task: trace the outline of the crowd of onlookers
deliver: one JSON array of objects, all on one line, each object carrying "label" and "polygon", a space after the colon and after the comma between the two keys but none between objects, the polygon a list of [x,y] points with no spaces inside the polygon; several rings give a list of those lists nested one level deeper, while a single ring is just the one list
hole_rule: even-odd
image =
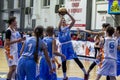
[{"label": "crowd of onlookers", "polygon": [[0,33],[0,46],[1,48],[4,44],[3,45],[4,41],[4,36],[5,38],[4,33]]},{"label": "crowd of onlookers", "polygon": [[[72,40],[76,40],[77,41],[81,40],[82,41],[87,41],[85,40],[89,41],[94,42],[94,36],[96,35],[92,35],[82,31],[81,32],[78,30],[79,31],[75,30],[71,30],[71,36]],[[5,33],[6,32],[2,32],[1,34],[0,32],[0,46],[3,46],[4,45]],[[24,37],[30,36],[34,35],[32,31],[28,31],[26,32],[20,32],[21,36]],[[56,33],[55,32],[56,38],[58,33],[57,32]]]},{"label": "crowd of onlookers", "polygon": [[73,31],[75,32],[71,31],[71,36],[72,40],[76,40],[77,41],[81,40],[82,41],[87,41],[94,42],[94,37],[96,36],[83,31]]},{"label": "crowd of onlookers", "polygon": [[[34,31],[29,31],[25,32],[18,32],[20,33],[22,37],[28,37],[34,35],[33,32]],[[0,33],[0,47],[4,46],[5,34],[5,32],[1,32],[3,33]]]}]

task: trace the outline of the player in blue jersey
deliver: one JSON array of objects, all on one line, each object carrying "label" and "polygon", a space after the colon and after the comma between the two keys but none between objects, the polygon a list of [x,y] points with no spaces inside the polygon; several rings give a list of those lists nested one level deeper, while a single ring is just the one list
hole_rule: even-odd
[{"label": "player in blue jersey", "polygon": [[70,25],[67,25],[65,19],[62,15],[59,14],[61,19],[60,20],[59,27],[59,31],[58,38],[61,45],[61,53],[65,55],[66,56],[66,60],[65,61],[62,57],[62,68],[64,77],[63,80],[68,80],[68,77],[66,75],[66,69],[67,71],[66,65],[66,61],[72,59],[76,60],[75,61],[82,70],[84,73],[86,79],[86,71],[83,65],[77,57],[77,56],[74,50],[73,51],[73,46],[71,40],[70,30],[74,24],[75,23],[75,19],[67,12],[66,14],[71,18],[72,22],[71,21]]},{"label": "player in blue jersey", "polygon": [[[23,36],[17,29],[17,24],[15,27],[17,39],[23,38]],[[20,51],[22,47],[22,43],[24,42],[19,42],[18,44],[17,42],[18,50],[18,59],[20,56]],[[24,37],[24,39],[25,39],[25,38]]]},{"label": "player in blue jersey", "polygon": [[56,41],[54,37],[53,36],[54,32],[54,28],[52,26],[48,26],[46,30],[46,32],[47,36],[43,38],[43,41],[46,43],[49,57],[50,57],[52,66],[54,72],[51,74],[49,72],[50,69],[44,57],[44,55],[42,58],[40,62],[40,80],[57,80],[56,69],[55,63],[54,59],[55,55],[63,57],[65,60],[65,56],[62,54],[58,52],[57,53],[56,45]]},{"label": "player in blue jersey", "polygon": [[18,76],[18,80],[25,80],[25,76],[26,78],[26,80],[36,80],[36,66],[38,62],[39,58],[39,55],[40,57],[42,51],[43,51],[45,56],[46,60],[48,63],[50,70],[51,73],[52,71],[52,67],[50,62],[50,58],[48,56],[47,49],[45,44],[42,40],[41,38],[43,35],[43,30],[44,30],[42,26],[37,26],[36,28],[35,26],[34,32],[35,36],[26,38],[26,39],[22,47],[21,54],[22,52],[22,54],[19,60],[18,65],[17,72]]},{"label": "player in blue jersey", "polygon": [[117,26],[116,29],[116,33],[115,33],[117,40],[116,38],[117,45],[118,43],[117,52],[117,76],[119,76],[120,74],[120,26]]}]

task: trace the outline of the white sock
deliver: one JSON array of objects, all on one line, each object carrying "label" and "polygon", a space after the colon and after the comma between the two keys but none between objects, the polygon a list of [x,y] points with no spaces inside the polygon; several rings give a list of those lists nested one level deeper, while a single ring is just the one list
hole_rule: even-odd
[{"label": "white sock", "polygon": [[84,69],[86,68],[82,68],[82,72],[83,70],[84,74],[87,74],[86,70]]},{"label": "white sock", "polygon": [[63,73],[64,78],[66,78],[66,73]]}]

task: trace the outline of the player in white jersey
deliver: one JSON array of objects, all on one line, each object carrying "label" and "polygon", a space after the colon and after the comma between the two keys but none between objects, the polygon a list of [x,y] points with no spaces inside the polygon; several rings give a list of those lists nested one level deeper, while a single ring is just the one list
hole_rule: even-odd
[{"label": "player in white jersey", "polygon": [[11,78],[16,69],[16,67],[18,59],[18,51],[17,53],[18,49],[17,46],[17,42],[19,42],[23,40],[24,39],[17,39],[16,32],[14,28],[15,25],[17,24],[16,19],[15,17],[10,17],[9,22],[8,20],[9,25],[8,29],[6,31],[6,37],[4,46],[6,51],[5,51],[8,64],[9,68],[9,71],[7,75],[7,80],[11,80]]},{"label": "player in white jersey", "polygon": [[[106,29],[111,26],[110,25],[109,23],[103,23],[102,26],[102,31],[96,32],[87,30],[83,30],[86,32],[90,34],[98,35],[101,36],[100,39],[104,39],[102,38],[106,37]],[[98,64],[100,63],[100,56],[103,56],[103,54],[101,55],[100,53],[99,55],[95,61],[91,64],[87,72],[89,78],[89,74],[94,67]],[[100,50],[101,49],[100,51],[103,51],[102,48],[102,46],[100,46]],[[109,80],[109,77],[107,76],[106,80]],[[102,45],[101,42],[100,45]],[[99,59],[98,60],[98,58],[99,58]],[[101,59],[101,61],[102,61],[102,60]]]},{"label": "player in white jersey", "polygon": [[106,35],[106,31],[107,27],[108,27],[112,26],[108,23],[103,23],[102,26],[102,30],[97,32],[92,31],[88,30],[82,30],[90,34],[100,35],[101,36],[105,37]]},{"label": "player in white jersey", "polygon": [[99,80],[100,79],[102,75],[107,76],[111,77],[110,78],[110,80],[116,80],[115,75],[116,77],[116,66],[117,52],[117,46],[116,41],[113,36],[114,32],[114,28],[112,27],[108,27],[106,31],[106,35],[107,35],[103,41],[104,43],[104,58],[103,63],[101,68],[99,68],[97,73],[98,73],[96,80]]}]

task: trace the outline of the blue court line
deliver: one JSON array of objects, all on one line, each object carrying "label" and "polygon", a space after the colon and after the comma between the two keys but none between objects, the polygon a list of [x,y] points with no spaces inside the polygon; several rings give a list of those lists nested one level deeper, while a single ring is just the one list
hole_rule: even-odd
[{"label": "blue court line", "polygon": [[[68,80],[83,80],[85,79],[74,77],[69,77]],[[4,78],[0,78],[0,80],[7,80]],[[63,80],[63,78],[59,78],[56,80]]]},{"label": "blue court line", "polygon": [[[76,77],[68,77],[68,80],[84,80],[84,79]],[[59,78],[56,80],[63,80],[63,78]]]},{"label": "blue court line", "polygon": [[1,78],[0,78],[0,80],[7,80],[4,78],[5,79]]}]

